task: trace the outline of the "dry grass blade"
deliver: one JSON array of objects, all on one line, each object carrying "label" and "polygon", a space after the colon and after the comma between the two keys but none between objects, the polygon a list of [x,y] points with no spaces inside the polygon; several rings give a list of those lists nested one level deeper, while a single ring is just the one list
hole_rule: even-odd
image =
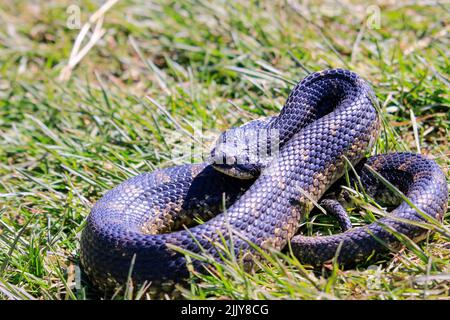
[{"label": "dry grass blade", "polygon": [[[67,64],[61,71],[59,76],[59,80],[66,81],[70,78],[73,70],[102,37],[106,31],[103,27],[104,18],[107,11],[111,9],[119,0],[108,0],[93,14],[92,14],[87,23],[83,25],[75,41]],[[94,25],[92,33],[86,44],[82,48],[82,44],[88,34],[89,30],[91,30]]]}]

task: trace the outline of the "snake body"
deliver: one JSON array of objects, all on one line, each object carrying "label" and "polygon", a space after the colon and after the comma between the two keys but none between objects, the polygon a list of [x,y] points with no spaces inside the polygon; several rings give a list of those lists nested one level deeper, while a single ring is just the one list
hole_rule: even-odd
[{"label": "snake body", "polygon": [[[136,282],[150,281],[155,282],[180,281],[189,275],[184,254],[174,250],[174,246],[197,253],[202,251],[219,260],[220,253],[215,243],[229,242],[233,234],[232,247],[237,255],[245,258],[248,253],[254,253],[251,243],[264,249],[269,247],[281,251],[290,240],[293,251],[302,262],[316,265],[330,260],[338,253],[338,260],[343,264],[351,264],[366,259],[374,253],[385,251],[387,246],[398,246],[399,240],[387,229],[392,229],[418,241],[427,230],[404,220],[424,221],[424,215],[440,220],[446,210],[448,193],[444,174],[434,162],[420,155],[405,153],[386,154],[363,160],[365,152],[373,145],[379,131],[380,121],[374,104],[375,98],[370,86],[355,73],[340,68],[312,73],[294,87],[279,115],[265,124],[258,123],[258,128],[269,126],[280,132],[280,150],[255,179],[241,180],[222,173],[209,163],[188,164],[141,174],[126,181],[106,193],[93,207],[81,236],[81,263],[90,280],[98,287],[105,288],[124,283],[129,275]],[[302,217],[311,211],[315,204],[344,173],[347,161],[357,167],[363,185],[374,194],[383,190],[383,186],[362,164],[361,160],[373,168],[401,190],[417,208],[403,202],[388,216],[365,227],[354,228],[337,235],[315,237],[295,236]],[[181,226],[189,226],[195,217],[210,220],[187,229]],[[200,268],[204,263],[194,260],[194,268]]]}]

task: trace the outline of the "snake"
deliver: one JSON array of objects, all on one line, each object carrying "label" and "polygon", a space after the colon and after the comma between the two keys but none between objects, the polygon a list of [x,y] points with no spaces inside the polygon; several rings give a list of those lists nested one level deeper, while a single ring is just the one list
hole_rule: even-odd
[{"label": "snake", "polygon": [[[282,250],[289,246],[299,262],[317,267],[333,260],[344,266],[351,266],[402,246],[402,236],[417,241],[424,239],[430,231],[423,224],[441,223],[447,208],[448,192],[445,175],[436,162],[422,155],[408,152],[397,152],[367,156],[377,139],[381,126],[378,104],[372,86],[355,72],[343,69],[328,69],[309,74],[291,90],[286,102],[278,115],[250,122],[222,133],[208,160],[202,163],[183,164],[140,174],[121,183],[103,195],[91,209],[80,238],[80,260],[83,271],[94,286],[103,289],[124,285],[130,279],[136,283],[176,283],[188,278],[191,270],[208,270],[211,259],[221,261],[227,248],[244,265],[253,265],[256,258],[268,250]],[[375,199],[384,199],[395,207],[381,218],[363,226],[353,227],[339,201],[335,199],[323,199],[328,195],[337,194],[336,184],[347,176],[346,172],[353,172],[353,178],[366,193]],[[302,221],[320,204],[340,221],[343,232],[329,235],[308,236],[297,233]],[[256,150],[265,150],[264,156],[254,156]],[[187,258],[187,252],[192,253],[194,258]],[[393,196],[392,187],[398,192]]]}]

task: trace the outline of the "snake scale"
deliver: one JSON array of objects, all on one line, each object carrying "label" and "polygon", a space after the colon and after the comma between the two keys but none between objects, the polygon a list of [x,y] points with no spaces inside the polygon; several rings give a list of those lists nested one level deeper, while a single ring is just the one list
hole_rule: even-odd
[{"label": "snake scale", "polygon": [[[148,281],[159,283],[180,281],[189,276],[185,255],[175,250],[174,246],[197,253],[203,251],[216,259],[221,256],[216,243],[229,242],[232,235],[235,253],[251,265],[251,256],[256,252],[250,243],[265,249],[281,250],[290,242],[293,252],[303,264],[320,265],[336,256],[339,263],[349,265],[364,261],[372,255],[399,246],[400,242],[392,230],[416,240],[422,239],[428,230],[407,221],[424,222],[425,215],[441,221],[447,207],[448,192],[445,175],[434,161],[414,153],[392,153],[365,158],[365,154],[376,140],[380,126],[379,116],[375,107],[375,96],[369,85],[354,72],[341,69],[331,69],[310,74],[294,87],[279,115],[266,121],[256,121],[242,127],[260,130],[278,130],[279,150],[264,165],[248,163],[239,166],[234,155],[217,151],[215,159],[226,158],[226,163],[212,162],[182,165],[141,174],[126,181],[106,193],[93,207],[81,236],[80,257],[83,269],[92,283],[99,288],[113,287],[124,283],[129,275],[137,283]],[[387,188],[368,170],[367,165],[384,177],[406,195],[416,208],[401,200],[397,201],[395,209],[384,217],[366,226],[351,228],[339,234],[324,236],[309,236],[295,235],[302,219],[346,171],[347,161],[354,165],[362,185],[371,196],[382,198]],[[249,179],[239,179],[228,174],[255,170],[260,172]],[[208,221],[193,226],[195,216]],[[194,260],[194,268],[201,269],[204,263]]]}]

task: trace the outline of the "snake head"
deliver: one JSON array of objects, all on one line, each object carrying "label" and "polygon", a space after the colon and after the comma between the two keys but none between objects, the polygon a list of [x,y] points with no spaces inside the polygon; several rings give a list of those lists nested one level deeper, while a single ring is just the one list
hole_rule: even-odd
[{"label": "snake head", "polygon": [[266,147],[270,141],[268,138],[266,128],[261,128],[261,123],[254,121],[252,125],[247,124],[240,127],[232,128],[222,133],[219,137],[214,148],[211,152],[210,158],[210,162],[215,169],[228,175],[241,179],[249,179],[257,177],[261,171],[272,159],[270,150]]}]

